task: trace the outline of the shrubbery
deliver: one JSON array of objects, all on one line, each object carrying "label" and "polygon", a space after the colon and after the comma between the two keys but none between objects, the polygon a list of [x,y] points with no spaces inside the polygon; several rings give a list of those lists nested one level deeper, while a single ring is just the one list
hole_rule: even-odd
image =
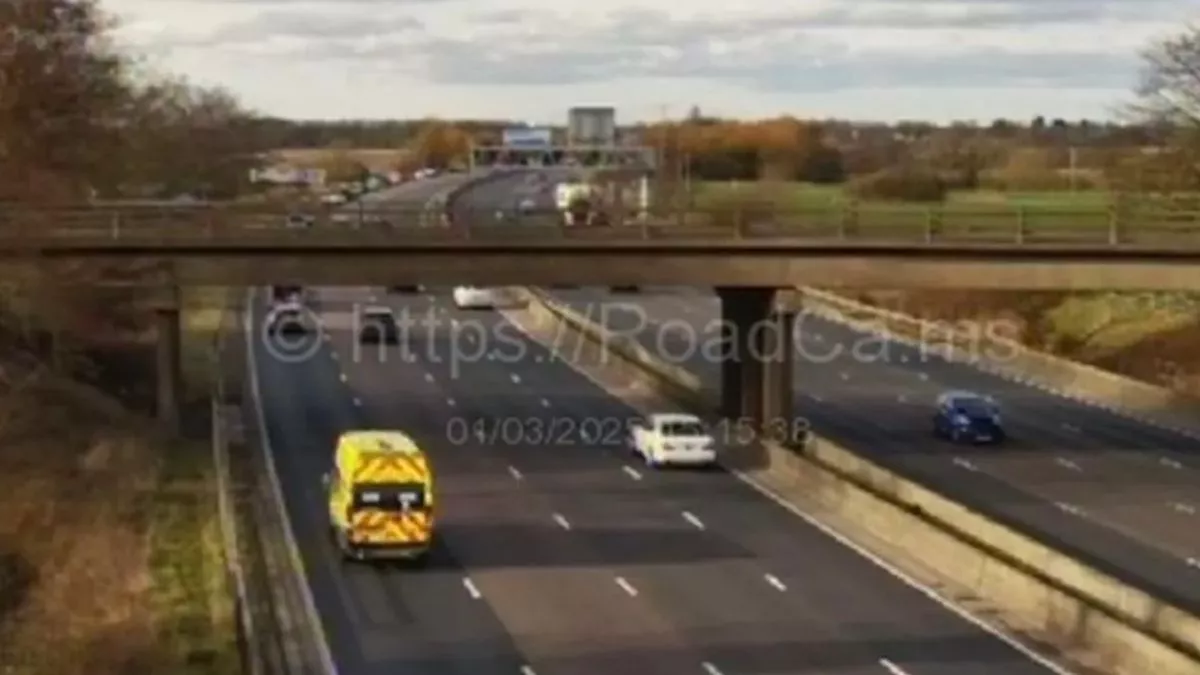
[{"label": "shrubbery", "polygon": [[916,202],[942,202],[949,192],[951,186],[936,172],[922,167],[912,166],[901,166],[886,169],[853,179],[846,186],[847,193],[855,198],[863,200],[905,201]]}]

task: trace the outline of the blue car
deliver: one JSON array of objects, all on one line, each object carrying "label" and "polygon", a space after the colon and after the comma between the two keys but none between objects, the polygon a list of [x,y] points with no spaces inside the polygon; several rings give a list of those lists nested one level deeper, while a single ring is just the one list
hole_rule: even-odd
[{"label": "blue car", "polygon": [[950,391],[939,396],[937,402],[937,411],[934,417],[934,434],[939,437],[948,439],[956,443],[974,443],[978,444],[999,443],[1005,440],[1006,435],[1001,423],[999,408],[991,398],[966,391]]}]

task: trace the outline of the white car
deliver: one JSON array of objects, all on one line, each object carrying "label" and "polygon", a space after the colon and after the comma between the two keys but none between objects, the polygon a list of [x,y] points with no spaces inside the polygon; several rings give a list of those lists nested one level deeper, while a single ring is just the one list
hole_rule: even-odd
[{"label": "white car", "polygon": [[453,300],[458,309],[495,309],[498,303],[497,293],[492,289],[469,286],[456,286],[453,291]]},{"label": "white car", "polygon": [[641,457],[649,468],[671,465],[706,466],[715,465],[717,456],[715,439],[700,418],[694,415],[678,413],[652,414],[647,421],[631,425],[629,442],[632,451]]}]

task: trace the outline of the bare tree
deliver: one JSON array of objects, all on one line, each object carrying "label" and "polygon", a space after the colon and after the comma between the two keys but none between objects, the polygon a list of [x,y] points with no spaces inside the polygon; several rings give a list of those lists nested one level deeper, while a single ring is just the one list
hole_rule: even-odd
[{"label": "bare tree", "polygon": [[1188,26],[1182,32],[1153,44],[1143,52],[1143,68],[1141,81],[1137,89],[1139,101],[1134,107],[1135,111],[1152,120],[1174,125],[1200,126],[1200,27]]},{"label": "bare tree", "polygon": [[126,61],[105,40],[109,23],[92,0],[0,0],[0,199],[48,199],[77,197],[87,191],[91,178],[101,173],[117,143],[117,125],[126,94],[123,79]]}]

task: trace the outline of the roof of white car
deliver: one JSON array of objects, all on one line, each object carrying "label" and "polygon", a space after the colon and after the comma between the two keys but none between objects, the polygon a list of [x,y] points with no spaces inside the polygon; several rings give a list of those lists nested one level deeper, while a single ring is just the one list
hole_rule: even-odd
[{"label": "roof of white car", "polygon": [[651,416],[656,421],[664,423],[700,423],[701,419],[697,415],[682,413],[656,413]]}]

